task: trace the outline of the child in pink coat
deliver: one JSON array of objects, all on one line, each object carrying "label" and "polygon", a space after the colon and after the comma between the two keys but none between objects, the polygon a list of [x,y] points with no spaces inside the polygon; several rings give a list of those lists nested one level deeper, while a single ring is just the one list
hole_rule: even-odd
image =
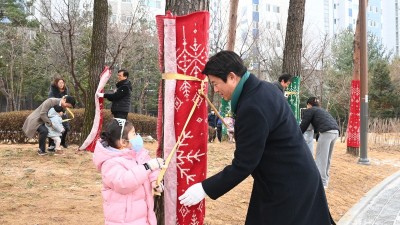
[{"label": "child in pink coat", "polygon": [[103,207],[106,225],[115,225],[119,224],[130,225],[157,225],[156,218],[153,210],[154,204],[152,189],[154,189],[158,192],[163,192],[162,185],[156,187],[156,180],[160,169],[164,163],[163,159],[159,158],[150,159],[148,151],[143,148],[143,141],[141,137],[135,133],[135,130],[132,124],[123,119],[114,119],[107,127],[105,132],[102,133],[101,138],[96,145],[93,157],[93,161],[96,166],[97,170],[101,172],[103,185],[102,191],[103,201]]}]

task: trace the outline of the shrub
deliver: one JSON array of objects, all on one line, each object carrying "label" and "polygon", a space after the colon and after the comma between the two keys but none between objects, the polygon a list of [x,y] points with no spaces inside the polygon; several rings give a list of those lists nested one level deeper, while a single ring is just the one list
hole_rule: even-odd
[{"label": "shrub", "polygon": [[[0,141],[4,142],[21,143],[33,142],[37,142],[37,133],[33,139],[27,138],[23,132],[22,129],[24,122],[29,115],[32,111],[25,110],[27,111],[20,111],[6,112],[0,113]],[[157,119],[154,117],[138,114],[128,113],[128,121],[131,121],[135,127],[136,132],[142,135],[150,135],[154,137],[156,136]],[[79,141],[81,134],[81,130],[83,126],[83,121],[84,109],[71,109],[75,117],[75,118],[69,121],[71,126],[71,131],[68,135],[68,142],[72,144],[80,144]],[[103,110],[103,125],[107,124],[111,120],[112,116],[110,110]]]}]

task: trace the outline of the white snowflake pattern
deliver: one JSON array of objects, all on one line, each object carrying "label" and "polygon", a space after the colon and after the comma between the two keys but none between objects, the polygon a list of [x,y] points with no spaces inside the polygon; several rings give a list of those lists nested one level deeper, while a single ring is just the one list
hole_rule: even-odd
[{"label": "white snowflake pattern", "polygon": [[178,111],[179,111],[179,110],[183,103],[178,97],[175,97],[175,103],[174,101],[175,110]]},{"label": "white snowflake pattern", "polygon": [[[201,70],[199,65],[204,66],[205,58],[207,58],[207,51],[206,47],[201,44],[197,43],[197,40],[195,36],[193,42],[193,44],[189,45],[187,41],[186,34],[185,26],[182,27],[183,33],[183,47],[182,49],[178,48],[177,51],[177,63],[178,69],[182,70],[184,74],[190,74],[196,77],[200,74]],[[196,36],[197,30],[196,27],[193,32]],[[188,71],[189,68],[191,68],[191,71]],[[197,23],[195,23],[195,27],[197,26]]]},{"label": "white snowflake pattern", "polygon": [[351,88],[353,89],[351,90],[354,94],[356,96],[360,96],[360,88],[358,87],[353,87],[355,88]]},{"label": "white snowflake pattern", "polygon": [[191,220],[190,225],[198,225],[199,223],[198,219],[197,218],[196,214],[192,214],[192,216]]},{"label": "white snowflake pattern", "polygon": [[185,80],[185,82],[184,80],[180,88],[179,87],[179,91],[183,92],[183,93],[186,99],[187,98],[188,98],[190,94],[190,91],[191,87],[190,83]]},{"label": "white snowflake pattern", "polygon": [[186,155],[186,151],[183,151],[179,149],[180,147],[184,146],[188,146],[188,145],[185,141],[188,139],[192,139],[194,135],[191,135],[191,131],[187,131],[189,132],[183,134],[182,139],[176,151],[177,156],[176,157],[176,165],[180,174],[180,178],[185,178],[188,185],[191,180],[193,183],[195,176],[196,178],[196,174],[189,174],[190,169],[188,168],[184,168],[185,162],[190,162],[192,165],[195,161],[200,163],[201,159],[200,158],[205,156],[205,153],[201,153],[200,149],[196,151],[190,150]]},{"label": "white snowflake pattern", "polygon": [[197,104],[197,108],[201,108],[200,107],[204,100],[204,98],[203,98],[198,94],[200,93],[197,93],[193,96],[192,101],[194,104],[197,98],[199,98],[199,100]]},{"label": "white snowflake pattern", "polygon": [[196,122],[201,123],[203,120],[203,118],[199,117],[196,119]]},{"label": "white snowflake pattern", "polygon": [[181,213],[182,217],[184,217],[191,211],[188,209],[189,208],[183,205],[181,205],[181,209],[180,207],[179,212]]},{"label": "white snowflake pattern", "polygon": [[201,212],[203,211],[205,201],[201,201],[200,204],[198,204],[197,210]]}]

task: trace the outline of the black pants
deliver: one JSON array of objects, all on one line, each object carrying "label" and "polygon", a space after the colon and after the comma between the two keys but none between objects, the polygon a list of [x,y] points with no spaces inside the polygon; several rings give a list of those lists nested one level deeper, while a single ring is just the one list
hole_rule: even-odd
[{"label": "black pants", "polygon": [[209,132],[208,142],[213,142],[215,140],[216,136],[216,132],[215,127],[209,126],[208,127],[208,134]]},{"label": "black pants", "polygon": [[217,125],[217,137],[220,143],[222,140],[222,125],[220,126]]},{"label": "black pants", "polygon": [[44,125],[46,124],[42,124],[42,126],[41,124],[37,130],[39,133],[39,149],[43,152],[45,152],[46,146],[46,139],[48,134],[48,130],[46,126]]},{"label": "black pants", "polygon": [[113,112],[112,113],[115,119],[116,118],[127,119],[128,112],[115,111]]}]

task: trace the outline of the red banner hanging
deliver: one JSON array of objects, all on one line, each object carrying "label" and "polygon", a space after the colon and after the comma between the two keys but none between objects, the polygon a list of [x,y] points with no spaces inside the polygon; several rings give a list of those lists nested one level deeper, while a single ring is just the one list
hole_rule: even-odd
[{"label": "red banner hanging", "polygon": [[[164,179],[165,192],[164,193],[165,225],[204,224],[205,208],[204,200],[196,206],[188,207],[180,205],[177,197],[184,193],[187,188],[196,183],[200,182],[206,178],[207,162],[207,107],[205,99],[201,98],[194,110],[183,135],[183,142],[177,149],[176,153],[167,170]],[[197,12],[184,16],[157,16],[157,24],[160,43],[160,69],[166,73],[177,73],[196,77],[203,81],[206,77],[201,72],[208,58],[209,12]],[[196,99],[199,94],[198,91],[201,87],[201,82],[185,80],[166,80],[165,84],[163,107],[163,147],[164,155],[167,156],[181,133]],[[204,90],[207,91],[207,85]]]}]

